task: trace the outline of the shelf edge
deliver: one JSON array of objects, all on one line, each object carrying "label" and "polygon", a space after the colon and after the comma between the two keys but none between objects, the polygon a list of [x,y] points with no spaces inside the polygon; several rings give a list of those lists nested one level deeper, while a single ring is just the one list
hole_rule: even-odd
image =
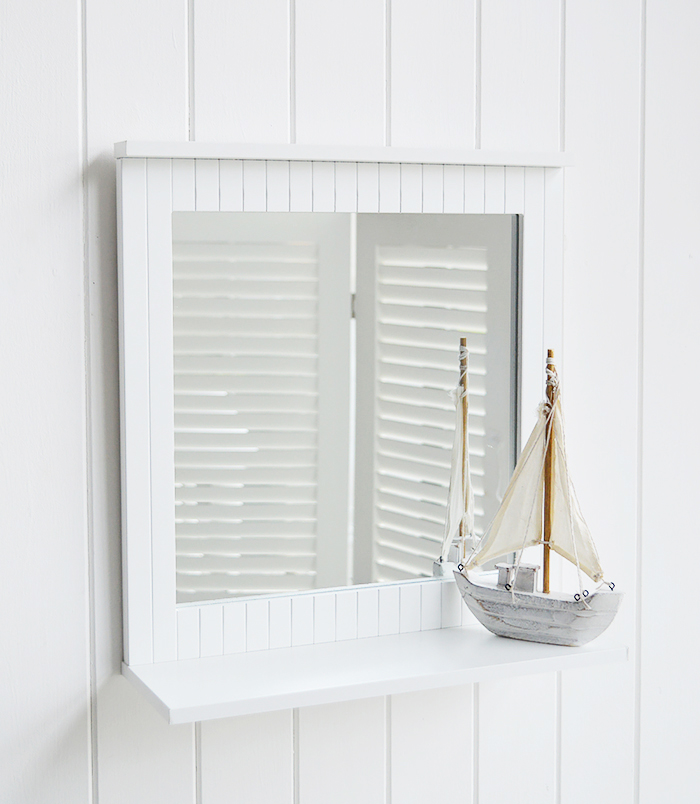
[{"label": "shelf edge", "polygon": [[[468,627],[441,630],[454,632],[441,646],[437,632],[428,632],[438,652],[444,647],[447,652],[443,664],[417,661],[415,673],[410,668],[410,651],[414,650],[416,658],[426,647],[419,641],[407,652],[394,637],[376,637],[361,641],[369,644],[360,647],[362,654],[376,652],[376,673],[356,672],[343,663],[343,654],[356,655],[348,642],[319,645],[132,667],[124,664],[121,671],[146,697],[170,724],[179,724],[409,692],[461,685],[480,681],[622,662],[628,659],[628,647],[614,644],[550,650],[551,646],[522,648],[523,643],[504,645],[505,640],[480,633],[479,629]],[[248,695],[245,683],[233,680],[250,674],[251,665],[259,678],[267,668],[271,678],[270,694]],[[381,662],[381,654],[392,657],[392,645],[398,645],[408,659],[408,670],[390,678],[391,661]],[[330,659],[337,664],[313,687],[314,676],[318,682],[318,673],[309,672],[306,681],[295,665],[307,665],[315,669],[326,665]],[[464,665],[454,648],[455,632],[462,641],[462,633],[474,644]],[[217,700],[207,699],[207,692],[223,678],[232,680]],[[279,665],[291,668],[292,684],[286,689],[279,687]],[[357,654],[362,665],[370,657]],[[467,643],[463,641],[458,648],[463,652]],[[486,654],[487,662],[481,662],[480,654]]]}]

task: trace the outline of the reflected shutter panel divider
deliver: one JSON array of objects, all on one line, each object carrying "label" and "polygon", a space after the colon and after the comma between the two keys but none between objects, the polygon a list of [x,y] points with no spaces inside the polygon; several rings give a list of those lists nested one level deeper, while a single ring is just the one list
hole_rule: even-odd
[{"label": "reflected shutter panel divider", "polygon": [[[321,216],[317,238],[319,250],[318,352],[317,568],[316,585],[320,589],[348,585],[350,572],[348,544],[350,515],[350,471],[351,351],[350,346],[352,229],[350,216]],[[322,197],[314,196],[314,206],[321,212],[333,212],[334,194],[328,192]],[[333,163],[324,163],[318,180],[327,182],[327,189],[332,190],[330,179],[334,174]]]}]

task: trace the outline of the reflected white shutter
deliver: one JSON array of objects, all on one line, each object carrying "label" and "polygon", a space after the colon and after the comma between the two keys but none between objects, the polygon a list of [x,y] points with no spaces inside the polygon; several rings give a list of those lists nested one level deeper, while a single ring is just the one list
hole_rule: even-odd
[{"label": "reflected white shutter", "polygon": [[174,243],[174,351],[176,519],[178,600],[186,600],[314,587],[316,530],[318,262],[315,244]]},{"label": "reflected white shutter", "polygon": [[[330,343],[347,353],[349,332],[349,232],[347,223],[311,216],[241,213],[175,214],[173,255],[175,464],[177,597],[179,602],[308,589],[345,582],[347,561],[343,528],[347,530],[348,441],[347,436],[348,361],[337,367]],[[333,397],[342,394],[344,406]]]},{"label": "reflected white shutter", "polygon": [[432,575],[432,564],[439,553],[443,536],[455,415],[449,392],[458,384],[458,370],[455,357],[460,337],[467,334],[470,351],[469,404],[470,455],[475,501],[475,525],[478,534],[483,524],[484,393],[487,269],[484,251],[472,249],[403,248],[378,248],[377,253],[377,322],[376,493],[374,572],[377,581]]},{"label": "reflected white shutter", "polygon": [[[365,311],[358,321],[358,429],[365,432],[358,449],[358,526],[371,532],[371,545],[357,544],[356,571],[361,580],[385,581],[432,576],[433,562],[439,555],[444,529],[456,411],[449,392],[457,386],[459,339],[466,335],[469,349],[469,426],[471,471],[475,500],[475,532],[481,533],[494,513],[498,483],[499,439],[508,441],[510,401],[510,270],[505,280],[486,240],[463,228],[463,221],[456,221],[450,247],[432,245],[417,221],[406,226],[397,221],[398,231],[388,234],[373,229],[364,235],[362,221],[358,227],[358,253],[364,253],[364,267],[358,266],[358,309]],[[372,484],[361,482],[363,473],[372,475]],[[359,334],[366,326],[372,332],[367,338]],[[510,221],[504,220],[507,245]],[[485,487],[485,476],[492,480],[492,488]],[[497,422],[499,407],[506,417]],[[487,420],[486,393],[490,394]],[[371,255],[373,276],[368,276]]]}]

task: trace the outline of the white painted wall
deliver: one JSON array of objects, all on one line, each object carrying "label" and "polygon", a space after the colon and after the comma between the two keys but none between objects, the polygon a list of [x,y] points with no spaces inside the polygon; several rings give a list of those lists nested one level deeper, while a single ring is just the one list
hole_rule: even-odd
[{"label": "white painted wall", "polygon": [[[699,8],[695,0],[431,0],[356,0],[264,0],[228,3],[213,0],[11,1],[0,5],[1,148],[0,153],[0,377],[0,512],[3,564],[0,677],[0,802],[121,804],[318,803],[419,804],[435,800],[493,804],[513,800],[537,803],[696,801],[693,753],[700,703],[697,680],[699,616],[692,574],[681,569],[698,552],[691,507],[699,488],[697,415],[700,271],[695,235],[700,213]],[[546,300],[552,315],[563,315],[568,437],[578,492],[607,566],[627,595],[614,630],[632,649],[627,666],[480,684],[477,688],[422,693],[171,728],[117,675],[121,651],[115,223],[112,142],[125,139],[182,140],[195,136],[201,140],[416,145],[571,150],[577,163],[565,173],[566,273],[562,299]]]}]

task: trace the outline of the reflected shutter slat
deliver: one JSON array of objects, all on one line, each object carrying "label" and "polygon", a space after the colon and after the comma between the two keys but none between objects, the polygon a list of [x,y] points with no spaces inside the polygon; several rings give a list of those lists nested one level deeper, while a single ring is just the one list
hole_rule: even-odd
[{"label": "reflected shutter slat", "polygon": [[[483,401],[487,360],[486,347],[487,267],[483,251],[467,248],[411,248],[379,247],[376,252],[376,372],[378,396],[375,406],[375,430],[378,455],[375,459],[375,493],[374,576],[377,581],[432,575],[432,565],[439,552],[448,493],[455,413],[448,393],[458,382],[456,358],[460,336],[467,335],[473,356],[470,365],[470,444],[475,460],[475,475],[484,449]],[[484,486],[475,482],[477,525],[482,525],[483,511],[479,498]]]},{"label": "reflected shutter slat", "polygon": [[183,602],[248,594],[262,594],[314,587],[316,569],[318,305],[318,264],[313,243],[174,243],[174,343],[176,528],[178,601]]}]

